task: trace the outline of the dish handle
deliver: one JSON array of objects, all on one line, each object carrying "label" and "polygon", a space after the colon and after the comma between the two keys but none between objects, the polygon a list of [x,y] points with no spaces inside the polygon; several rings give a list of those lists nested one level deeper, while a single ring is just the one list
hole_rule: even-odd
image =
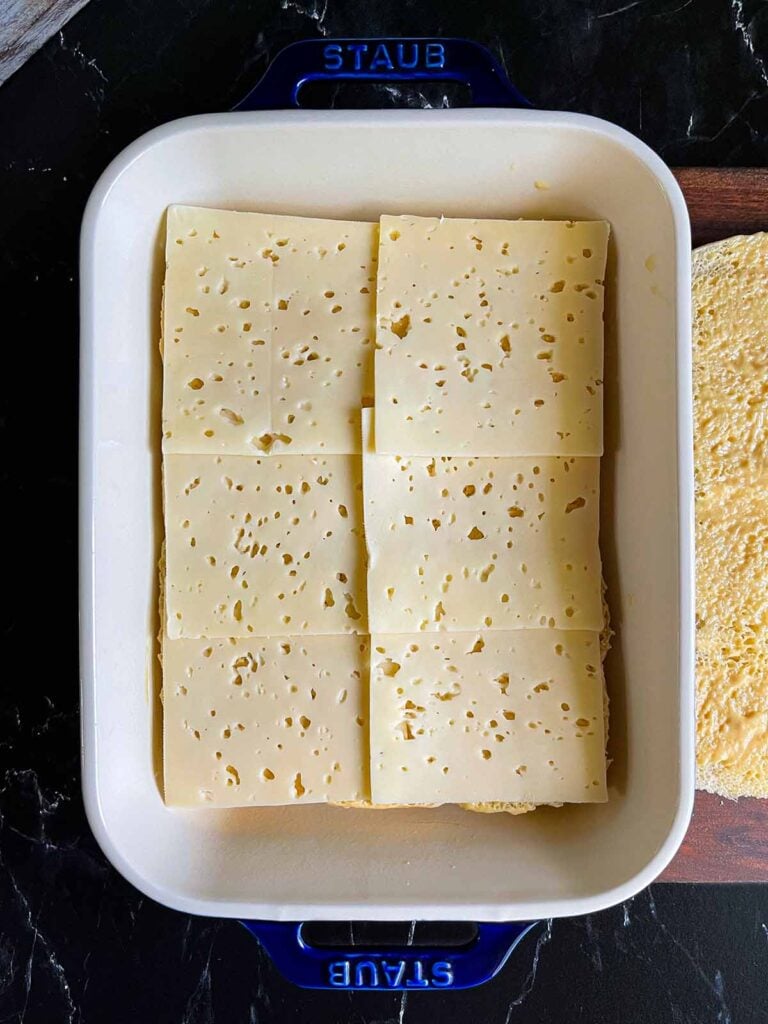
[{"label": "dish handle", "polygon": [[452,947],[399,946],[395,947],[323,947],[310,944],[303,934],[304,924],[295,922],[242,921],[243,925],[258,939],[282,974],[299,987],[313,989],[372,990],[459,990],[478,986],[494,977],[501,969],[514,949],[536,922],[483,923],[477,925],[477,934],[467,945]]},{"label": "dish handle", "polygon": [[299,91],[304,84],[314,81],[374,81],[397,82],[452,81],[469,85],[474,107],[528,107],[532,106],[513,85],[497,59],[485,46],[470,40],[457,38],[349,38],[345,39],[307,39],[290,44],[278,53],[259,82],[234,109],[242,111],[299,107]]}]

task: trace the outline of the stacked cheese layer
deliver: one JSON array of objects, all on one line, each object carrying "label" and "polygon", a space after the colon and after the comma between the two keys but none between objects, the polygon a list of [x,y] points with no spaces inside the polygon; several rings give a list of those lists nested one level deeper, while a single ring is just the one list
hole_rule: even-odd
[{"label": "stacked cheese layer", "polygon": [[164,320],[164,483],[167,549],[164,672],[166,800],[181,805],[242,805],[320,801],[389,803],[594,801],[605,798],[603,694],[599,633],[603,626],[598,539],[599,457],[602,450],[602,305],[607,229],[603,223],[452,221],[386,217],[376,226],[178,207],[169,210]]},{"label": "stacked cheese layer", "polygon": [[356,800],[367,796],[368,658],[360,451],[361,407],[373,390],[376,226],[173,206],[168,212],[167,267],[164,297],[164,365],[163,431],[166,538],[166,625],[163,646],[164,680],[165,794],[168,803],[193,806]]},{"label": "stacked cheese layer", "polygon": [[602,316],[607,227],[604,223],[545,223],[382,217],[380,234],[375,414],[367,409],[364,421],[364,492],[371,644],[371,787],[374,802],[583,802],[605,800],[603,689],[599,636],[603,623],[598,535],[599,457],[602,452]]}]

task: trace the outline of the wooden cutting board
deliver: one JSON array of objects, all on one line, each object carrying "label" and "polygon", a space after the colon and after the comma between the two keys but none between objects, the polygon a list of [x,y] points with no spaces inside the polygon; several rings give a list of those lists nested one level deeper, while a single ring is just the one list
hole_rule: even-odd
[{"label": "wooden cutting board", "polygon": [[[664,881],[705,882],[768,882],[768,800],[742,799],[734,802],[708,793],[697,792],[693,817],[686,839],[676,857],[660,878]],[[689,207],[694,246],[739,234],[746,234],[768,229],[768,169],[737,168],[731,169],[688,168],[675,171]]]},{"label": "wooden cutting board", "polygon": [[[89,0],[0,0],[0,85],[8,78],[78,11],[83,7]],[[63,36],[60,45],[65,49]]]}]

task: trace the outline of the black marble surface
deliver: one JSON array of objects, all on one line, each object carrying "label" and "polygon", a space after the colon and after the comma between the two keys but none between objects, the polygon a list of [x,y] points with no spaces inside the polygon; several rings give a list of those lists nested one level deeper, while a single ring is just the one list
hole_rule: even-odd
[{"label": "black marble surface", "polygon": [[[617,122],[645,139],[671,164],[764,165],[768,162],[768,5],[762,0],[431,0],[94,0],[0,89],[0,287],[5,315],[2,401],[5,587],[9,600],[4,620],[6,666],[0,691],[0,1024],[271,1022],[538,1022],[741,1024],[768,1021],[768,887],[655,886],[625,905],[587,918],[543,924],[525,940],[499,977],[480,990],[449,994],[320,994],[298,991],[283,981],[238,923],[190,918],[155,905],[124,883],[100,853],[85,823],[79,789],[76,543],[77,240],[82,207],[99,172],[134,137],[158,124],[189,113],[227,109],[250,88],[277,49],[296,38],[321,35],[452,34],[474,37],[496,49],[520,89],[539,106],[589,112]],[[346,91],[336,102],[432,105],[454,100],[452,91],[377,88],[352,101]]]}]

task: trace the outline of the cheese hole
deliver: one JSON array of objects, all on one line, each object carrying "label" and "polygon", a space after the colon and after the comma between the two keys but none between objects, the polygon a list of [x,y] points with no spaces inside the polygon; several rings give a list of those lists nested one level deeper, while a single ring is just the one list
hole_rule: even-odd
[{"label": "cheese hole", "polygon": [[226,408],[222,408],[217,412],[221,418],[232,425],[238,426],[243,424],[244,420],[242,416],[231,409]]},{"label": "cheese hole", "polygon": [[586,501],[583,496],[580,496],[575,499],[571,501],[566,505],[565,509],[565,513],[567,514],[577,509],[585,507]]},{"label": "cheese hole", "polygon": [[390,330],[401,339],[404,339],[410,331],[411,323],[410,316],[406,314],[397,321],[392,321],[390,325]]}]

